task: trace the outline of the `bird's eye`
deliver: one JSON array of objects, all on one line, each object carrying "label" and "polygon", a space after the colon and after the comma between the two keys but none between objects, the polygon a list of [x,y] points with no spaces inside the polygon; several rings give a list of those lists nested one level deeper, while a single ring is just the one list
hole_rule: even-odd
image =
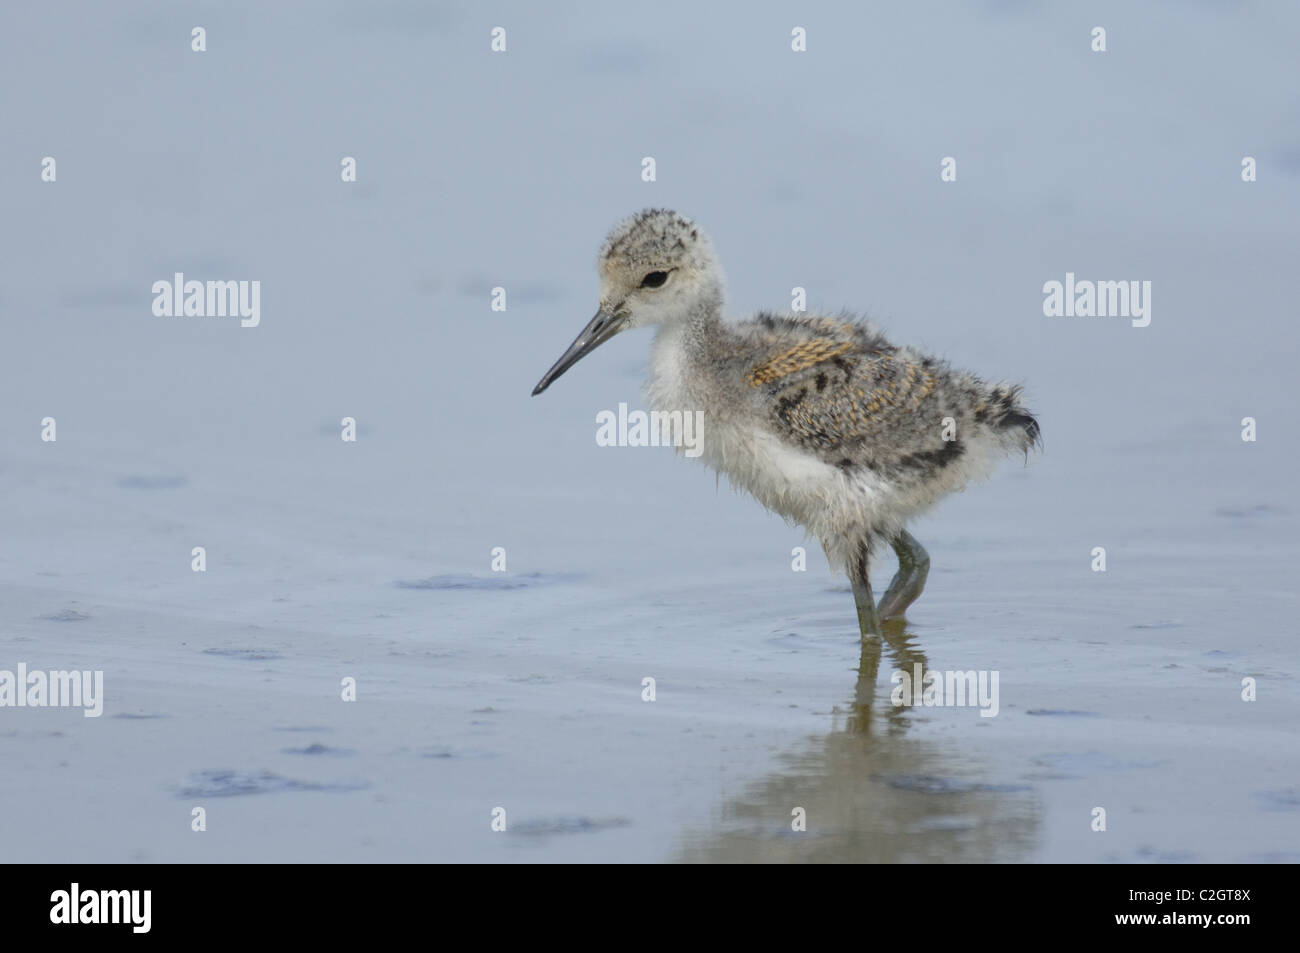
[{"label": "bird's eye", "polygon": [[650,288],[658,288],[664,285],[668,277],[668,272],[664,271],[654,271],[645,275],[641,283],[641,287]]}]

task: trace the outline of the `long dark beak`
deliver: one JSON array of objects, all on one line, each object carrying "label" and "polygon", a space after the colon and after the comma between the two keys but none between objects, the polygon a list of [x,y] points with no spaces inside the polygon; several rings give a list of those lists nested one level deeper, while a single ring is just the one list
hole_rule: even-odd
[{"label": "long dark beak", "polygon": [[549,369],[533,390],[532,396],[540,394],[584,356],[615,335],[623,326],[626,319],[617,317],[602,309],[598,311],[556,363]]}]

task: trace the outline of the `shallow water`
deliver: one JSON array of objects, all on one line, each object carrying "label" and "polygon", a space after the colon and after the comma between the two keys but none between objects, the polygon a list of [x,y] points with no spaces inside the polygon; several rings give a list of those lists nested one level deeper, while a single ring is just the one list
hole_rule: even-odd
[{"label": "shallow water", "polygon": [[[0,154],[0,310],[6,335],[0,385],[0,667],[104,670],[105,712],[0,708],[0,842],[11,860],[1208,861],[1300,861],[1300,689],[1296,688],[1295,317],[1300,167],[1291,6],[1098,8],[1112,51],[1087,53],[1088,24],[1046,7],[994,3],[940,16],[916,9],[792,12],[774,3],[740,17],[673,3],[635,24],[595,4],[558,12],[376,2],[361,12],[340,4],[205,7],[180,19],[169,6],[0,11],[0,100],[10,133]],[[639,399],[646,333],[611,341],[536,400],[527,393],[595,307],[594,249],[614,219],[646,204],[675,206],[708,228],[728,270],[733,312],[783,307],[798,284],[814,308],[867,310],[895,336],[991,376],[1025,381],[1047,448],[945,503],[913,528],[934,559],[927,591],[877,659],[861,659],[850,592],[801,534],[665,449],[597,447],[595,414]],[[173,274],[263,281],[262,326],[152,316],[150,286]],[[1043,317],[1040,288],[1066,275],[1153,281],[1153,321]],[[919,662],[936,671],[998,671],[1000,711],[890,705],[891,674]],[[789,53],[790,17],[807,17],[809,53]],[[190,19],[208,27],[209,52],[189,52]],[[506,55],[486,49],[497,18],[510,30]],[[1239,182],[1240,155],[1259,156],[1259,182]],[[938,183],[938,158],[958,156],[958,182]],[[338,182],[340,156],[358,157],[359,182]],[[38,181],[43,154],[58,157],[58,183]],[[639,181],[644,154],[658,157],[659,181]],[[338,439],[341,417],[358,419],[357,443]],[[58,418],[58,442],[38,440],[44,416]],[[488,309],[493,286],[508,288],[508,311]],[[207,572],[190,571],[192,547],[207,547]],[[1242,417],[1257,418],[1258,441],[1240,440]],[[207,808],[208,831],[190,831],[193,807]],[[807,572],[791,571],[796,546],[808,547]]]}]

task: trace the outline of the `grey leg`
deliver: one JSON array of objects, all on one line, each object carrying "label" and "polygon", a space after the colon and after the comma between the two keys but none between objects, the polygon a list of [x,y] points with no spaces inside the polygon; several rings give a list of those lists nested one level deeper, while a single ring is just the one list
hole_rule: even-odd
[{"label": "grey leg", "polygon": [[909,606],[922,594],[931,563],[928,554],[921,544],[904,529],[890,542],[899,560],[899,569],[879,603],[878,614],[881,619],[894,619],[901,618]]},{"label": "grey leg", "polygon": [[868,563],[869,549],[865,541],[859,546],[857,557],[851,562],[849,574],[856,605],[861,637],[864,643],[872,639],[879,640],[882,634],[881,626],[868,577]]}]

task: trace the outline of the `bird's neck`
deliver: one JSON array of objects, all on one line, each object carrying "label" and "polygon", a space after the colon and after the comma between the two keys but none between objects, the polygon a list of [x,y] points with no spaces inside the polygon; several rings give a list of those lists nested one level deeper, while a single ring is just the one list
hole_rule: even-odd
[{"label": "bird's neck", "polygon": [[711,353],[725,333],[719,301],[702,302],[677,321],[662,325],[657,332],[652,350],[649,381],[646,385],[653,408],[667,411],[698,409],[713,404],[709,390],[712,381],[709,371]]}]

